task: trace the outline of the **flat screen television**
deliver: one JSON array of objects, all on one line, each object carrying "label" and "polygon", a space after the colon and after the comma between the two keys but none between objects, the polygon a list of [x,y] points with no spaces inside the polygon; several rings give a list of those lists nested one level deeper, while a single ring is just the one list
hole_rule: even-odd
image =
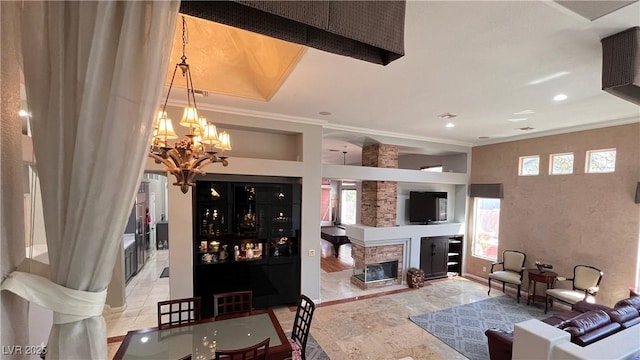
[{"label": "flat screen television", "polygon": [[421,192],[411,191],[409,199],[409,222],[414,223],[420,223],[424,224],[446,222],[447,218],[447,192]]}]

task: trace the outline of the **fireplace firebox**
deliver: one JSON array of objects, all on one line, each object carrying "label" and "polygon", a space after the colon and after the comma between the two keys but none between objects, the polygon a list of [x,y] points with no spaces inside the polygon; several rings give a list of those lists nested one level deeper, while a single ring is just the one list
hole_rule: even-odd
[{"label": "fireplace firebox", "polygon": [[397,260],[391,261],[366,265],[364,269],[356,270],[355,277],[361,281],[365,283],[388,280],[397,278],[398,268],[398,262]]}]

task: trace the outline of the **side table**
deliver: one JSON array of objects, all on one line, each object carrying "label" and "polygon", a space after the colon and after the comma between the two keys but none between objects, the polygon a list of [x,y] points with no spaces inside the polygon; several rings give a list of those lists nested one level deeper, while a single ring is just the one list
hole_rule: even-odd
[{"label": "side table", "polygon": [[[546,289],[550,289],[558,275],[557,273],[552,271],[546,270],[543,272],[541,272],[536,268],[533,269],[527,269],[529,281],[529,284],[527,296],[527,305],[534,304],[536,300],[545,301],[546,296],[539,296],[541,295],[536,296],[536,283],[542,283],[546,284]],[[532,288],[533,290],[533,294],[531,294]]]}]

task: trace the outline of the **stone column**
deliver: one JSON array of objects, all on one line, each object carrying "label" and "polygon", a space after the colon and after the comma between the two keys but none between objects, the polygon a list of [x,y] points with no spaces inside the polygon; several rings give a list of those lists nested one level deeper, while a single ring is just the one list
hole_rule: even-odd
[{"label": "stone column", "polygon": [[[361,223],[365,225],[377,227],[391,227],[396,225],[397,191],[397,182],[389,181],[362,181]],[[398,164],[398,147],[394,145],[378,144],[365,146],[362,151],[362,165],[372,167],[397,168]]]}]

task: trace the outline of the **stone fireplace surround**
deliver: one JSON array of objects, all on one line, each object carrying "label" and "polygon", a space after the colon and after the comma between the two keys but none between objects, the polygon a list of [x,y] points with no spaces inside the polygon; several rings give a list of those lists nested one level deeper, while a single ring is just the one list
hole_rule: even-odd
[{"label": "stone fireplace surround", "polygon": [[354,269],[357,271],[364,271],[365,267],[370,265],[394,261],[398,261],[397,270],[397,274],[395,278],[390,278],[373,282],[366,282],[362,280],[354,274],[351,278],[351,283],[363,289],[377,288],[402,283],[402,275],[404,271],[404,244],[402,243],[391,245],[387,245],[364,247],[352,242],[352,257],[354,260]]},{"label": "stone fireplace surround", "polygon": [[452,223],[425,225],[410,225],[390,227],[376,227],[359,224],[345,225],[346,234],[352,244],[352,255],[355,269],[364,269],[365,265],[389,261],[398,260],[398,275],[396,279],[372,282],[366,288],[363,282],[352,276],[351,283],[364,289],[404,283],[405,273],[411,267],[420,267],[420,246],[422,237],[460,235],[464,233],[464,223]]}]

